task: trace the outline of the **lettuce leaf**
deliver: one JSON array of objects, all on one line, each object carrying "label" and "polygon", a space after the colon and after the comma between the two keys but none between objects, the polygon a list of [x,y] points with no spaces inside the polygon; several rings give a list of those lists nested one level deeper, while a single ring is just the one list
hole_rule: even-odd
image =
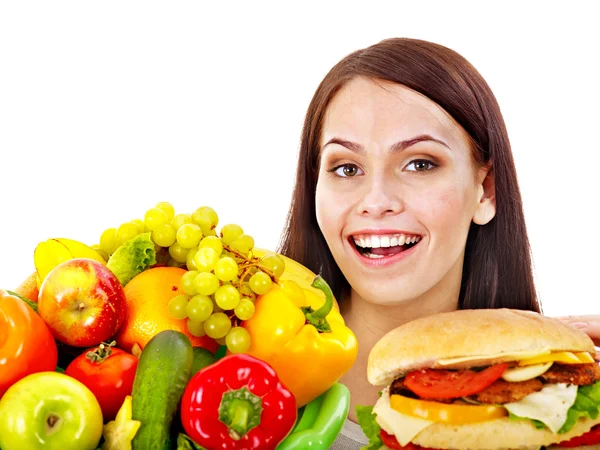
[{"label": "lettuce leaf", "polygon": [[596,419],[598,417],[600,406],[600,382],[594,383],[596,384],[585,386],[580,386],[578,389],[574,405],[568,410],[566,421],[557,433],[562,434],[570,431],[578,420],[585,417],[592,419]]},{"label": "lettuce leaf", "polygon": [[509,419],[514,421],[517,420],[529,420],[532,422],[536,429],[542,429],[546,428],[546,425],[542,422],[538,420],[532,419],[527,419],[529,418],[519,416],[509,412]]},{"label": "lettuce leaf", "polygon": [[113,272],[120,282],[123,287],[137,275],[151,266],[156,263],[156,254],[154,244],[151,239],[151,232],[140,234],[133,238],[125,242],[112,254],[107,263],[107,267]]},{"label": "lettuce leaf", "polygon": [[[558,434],[563,434],[569,432],[577,422],[581,418],[587,417],[593,420],[598,417],[600,410],[600,381],[592,385],[582,386],[578,388],[574,404],[568,409],[566,421],[558,431]],[[522,417],[509,413],[510,420],[530,420],[538,430],[546,427],[546,425],[540,421]]]},{"label": "lettuce leaf", "polygon": [[367,438],[369,439],[369,445],[361,448],[361,450],[378,450],[383,444],[380,437],[381,428],[375,419],[377,415],[373,413],[373,406],[365,406],[357,405],[356,408],[358,422]]}]

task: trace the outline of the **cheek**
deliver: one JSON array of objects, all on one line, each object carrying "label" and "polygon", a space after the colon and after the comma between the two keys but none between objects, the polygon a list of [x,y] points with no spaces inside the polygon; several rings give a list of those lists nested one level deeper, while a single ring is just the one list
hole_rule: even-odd
[{"label": "cheek", "polygon": [[341,210],[340,206],[344,204],[339,200],[339,193],[337,193],[328,187],[327,183],[319,182],[317,184],[315,196],[315,204],[317,221],[320,228],[327,241],[332,237],[338,228],[341,215]]},{"label": "cheek", "polygon": [[433,188],[422,194],[421,201],[416,202],[415,209],[419,218],[432,234],[445,234],[456,233],[457,229],[463,229],[468,231],[474,212],[472,197],[468,190],[463,187],[454,185],[455,186],[449,186]]}]

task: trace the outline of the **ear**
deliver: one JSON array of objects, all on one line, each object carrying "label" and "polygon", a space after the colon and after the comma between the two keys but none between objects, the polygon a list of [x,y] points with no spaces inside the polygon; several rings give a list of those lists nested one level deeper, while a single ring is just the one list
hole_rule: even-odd
[{"label": "ear", "polygon": [[491,167],[489,166],[482,169],[481,170],[478,175],[478,180],[480,183],[478,187],[478,198],[479,202],[473,218],[473,222],[479,225],[484,225],[490,222],[495,217],[496,211],[495,184],[494,173]]}]

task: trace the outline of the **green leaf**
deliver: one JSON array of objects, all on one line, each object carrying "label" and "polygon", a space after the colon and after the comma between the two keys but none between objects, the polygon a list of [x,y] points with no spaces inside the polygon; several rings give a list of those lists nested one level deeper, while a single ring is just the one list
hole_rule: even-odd
[{"label": "green leaf", "polygon": [[16,297],[23,301],[29,306],[37,313],[38,305],[34,302],[29,299],[26,298],[15,292],[7,290],[7,293]]},{"label": "green leaf", "polygon": [[532,422],[536,429],[542,429],[546,428],[546,425],[542,422],[538,420],[526,418],[524,417],[518,416],[510,412],[509,413],[509,419],[514,421],[519,420],[529,420]]},{"label": "green leaf", "polygon": [[[564,434],[571,430],[580,418],[586,417],[590,419],[594,420],[598,417],[600,408],[600,381],[594,384],[586,386],[580,386],[577,391],[577,395],[574,403],[567,412],[567,417],[565,422],[558,432],[558,434]],[[537,429],[541,429],[545,428],[545,424],[540,421],[522,417],[509,413],[510,420],[531,420]]]},{"label": "green leaf", "polygon": [[579,419],[585,417],[592,419],[596,419],[598,417],[600,406],[600,381],[592,385],[579,387],[575,401],[575,402],[568,411],[566,420],[558,433],[562,434],[570,431]]},{"label": "green leaf", "polygon": [[197,444],[188,436],[180,432],[177,438],[177,450],[205,450],[204,448]]},{"label": "green leaf", "polygon": [[154,244],[151,239],[151,232],[140,234],[122,244],[112,255],[107,263],[107,267],[113,272],[123,286],[140,273],[156,263],[156,254]]},{"label": "green leaf", "polygon": [[357,405],[356,408],[358,422],[367,438],[369,439],[369,445],[361,448],[361,450],[378,450],[383,444],[380,436],[381,428],[376,421],[376,414],[373,413],[373,406],[365,406]]}]

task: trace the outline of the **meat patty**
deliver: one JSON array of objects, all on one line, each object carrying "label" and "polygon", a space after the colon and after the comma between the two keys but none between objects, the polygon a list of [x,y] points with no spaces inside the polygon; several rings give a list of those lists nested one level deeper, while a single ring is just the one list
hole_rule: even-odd
[{"label": "meat patty", "polygon": [[543,388],[543,384],[538,378],[519,382],[509,382],[499,379],[487,388],[477,394],[469,397],[479,402],[489,404],[503,404],[518,401],[530,394],[539,391]]},{"label": "meat patty", "polygon": [[558,364],[556,363],[551,366],[551,368],[539,377],[546,383],[566,383],[578,385],[590,385],[600,380],[600,367],[597,363],[577,364]]}]

